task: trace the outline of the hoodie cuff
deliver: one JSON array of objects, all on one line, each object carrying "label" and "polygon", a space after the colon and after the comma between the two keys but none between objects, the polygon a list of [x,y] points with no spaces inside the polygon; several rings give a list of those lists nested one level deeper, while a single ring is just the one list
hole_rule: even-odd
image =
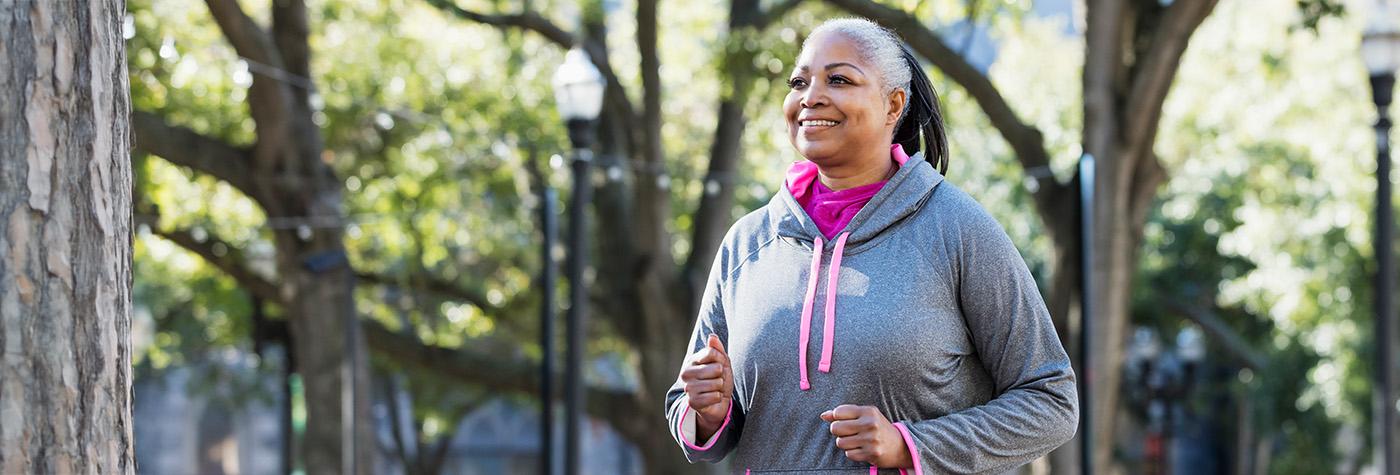
[{"label": "hoodie cuff", "polygon": [[[897,422],[892,425],[899,431],[909,453],[913,466],[913,475],[922,475],[921,462],[916,445],[911,434],[903,422]],[[902,468],[900,473],[906,473]]]},{"label": "hoodie cuff", "polygon": [[712,447],[718,440],[729,423],[731,419],[733,407],[733,403],[731,400],[725,419],[708,440],[702,445],[697,446],[692,441],[696,439],[697,427],[696,419],[699,415],[694,409],[689,407],[688,398],[680,403],[685,404],[678,426],[681,441],[690,449],[698,451],[706,451]]}]

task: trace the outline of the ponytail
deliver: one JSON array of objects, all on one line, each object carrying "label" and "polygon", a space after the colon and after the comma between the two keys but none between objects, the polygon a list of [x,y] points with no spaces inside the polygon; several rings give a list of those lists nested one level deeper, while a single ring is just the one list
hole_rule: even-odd
[{"label": "ponytail", "polygon": [[942,174],[946,174],[948,163],[948,146],[943,117],[939,106],[937,94],[933,88],[929,79],[910,48],[901,42],[902,55],[910,71],[910,79],[907,95],[905,111],[901,120],[897,126],[893,138],[894,142],[900,144],[906,152],[911,154],[923,151],[928,162]]}]

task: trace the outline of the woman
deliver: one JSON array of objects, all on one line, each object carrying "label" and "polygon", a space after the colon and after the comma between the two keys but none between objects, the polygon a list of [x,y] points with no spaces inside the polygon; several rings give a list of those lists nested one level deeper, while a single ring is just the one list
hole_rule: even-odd
[{"label": "woman", "polygon": [[861,18],[825,22],[803,44],[783,107],[791,143],[806,160],[792,165],[783,188],[766,206],[740,219],[727,234],[713,264],[693,334],[691,351],[666,399],[670,429],[690,461],[716,462],[730,454],[736,473],[876,473],[879,468],[918,473],[1001,473],[1044,455],[1073,436],[1079,418],[1074,375],[1039,292],[1020,255],[998,223],[968,195],[943,179],[948,149],[936,95],[910,50],[891,32]]}]

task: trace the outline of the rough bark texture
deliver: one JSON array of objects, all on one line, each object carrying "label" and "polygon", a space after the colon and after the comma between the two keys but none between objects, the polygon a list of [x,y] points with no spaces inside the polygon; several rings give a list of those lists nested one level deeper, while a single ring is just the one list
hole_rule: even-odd
[{"label": "rough bark texture", "polygon": [[13,0],[0,2],[0,473],[133,473],[130,361],[131,213],[127,75],[121,27],[125,6],[122,0]]}]

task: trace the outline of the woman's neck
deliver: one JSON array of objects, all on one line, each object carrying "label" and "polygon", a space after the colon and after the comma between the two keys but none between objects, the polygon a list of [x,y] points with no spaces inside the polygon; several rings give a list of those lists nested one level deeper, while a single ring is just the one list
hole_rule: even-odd
[{"label": "woman's neck", "polygon": [[828,167],[819,167],[819,178],[822,184],[834,191],[858,187],[888,179],[894,173],[896,165],[886,152],[879,157],[872,157],[844,164]]}]

